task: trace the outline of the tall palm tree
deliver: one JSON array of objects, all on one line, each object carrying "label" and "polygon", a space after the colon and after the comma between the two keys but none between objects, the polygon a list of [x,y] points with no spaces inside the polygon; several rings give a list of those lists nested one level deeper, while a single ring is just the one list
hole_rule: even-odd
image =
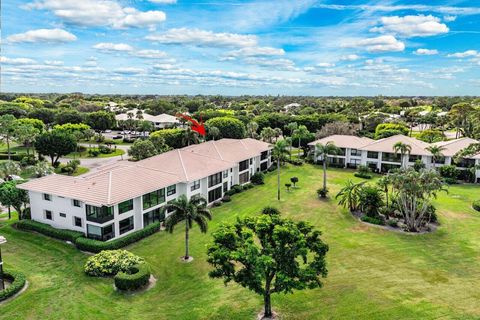
[{"label": "tall palm tree", "polygon": [[425,150],[431,153],[432,157],[432,164],[435,170],[437,170],[436,164],[436,160],[444,156],[442,152],[443,151],[445,150],[445,147],[441,146],[434,145],[427,147]]},{"label": "tall palm tree", "polygon": [[340,198],[339,205],[346,207],[348,207],[351,212],[357,210],[360,191],[363,185],[367,182],[363,181],[359,183],[355,183],[348,179],[346,186],[340,190],[338,194],[336,195],[336,199]]},{"label": "tall palm tree", "polygon": [[248,123],[246,127],[247,131],[247,136],[251,138],[256,139],[257,137],[257,132],[259,127],[257,122],[252,121]]},{"label": "tall palm tree", "polygon": [[284,140],[280,140],[275,143],[275,144],[273,148],[272,153],[273,158],[277,161],[277,197],[279,201],[280,199],[280,167],[281,163],[286,157],[289,153],[288,149],[287,148],[287,142]]},{"label": "tall palm tree", "polygon": [[411,152],[412,148],[410,145],[402,142],[398,142],[394,144],[393,149],[393,150],[395,153],[396,154],[400,153],[401,155],[401,159],[402,167],[405,168],[406,166],[405,156]]},{"label": "tall palm tree", "polygon": [[164,206],[162,210],[166,212],[174,210],[166,219],[165,224],[166,230],[171,233],[172,233],[176,225],[183,221],[185,222],[185,253],[184,260],[188,261],[190,259],[189,252],[189,231],[192,227],[194,222],[199,226],[202,233],[207,233],[208,221],[212,219],[211,211],[207,207],[207,200],[201,197],[192,197],[189,201],[185,195],[181,195],[176,199]]},{"label": "tall palm tree", "polygon": [[334,155],[339,153],[342,151],[331,141],[330,141],[323,145],[319,143],[315,145],[315,151],[314,156],[316,162],[317,156],[321,156],[323,160],[323,187],[324,193],[327,189],[327,169],[328,155]]},{"label": "tall palm tree", "polygon": [[196,132],[191,129],[191,127],[187,127],[184,131],[182,137],[182,141],[183,145],[185,145],[189,146],[191,142],[192,143],[195,144],[199,142],[198,135]]},{"label": "tall palm tree", "polygon": [[388,175],[384,176],[377,181],[377,185],[382,189],[385,194],[386,202],[386,206],[388,209],[389,203],[389,189],[390,183],[391,183]]},{"label": "tall palm tree", "polygon": [[[306,126],[302,125],[301,124],[298,128],[293,131],[293,135],[297,136],[298,138],[298,148],[301,149],[301,140],[307,136],[310,133]],[[304,151],[304,156],[306,156],[305,152]]]}]

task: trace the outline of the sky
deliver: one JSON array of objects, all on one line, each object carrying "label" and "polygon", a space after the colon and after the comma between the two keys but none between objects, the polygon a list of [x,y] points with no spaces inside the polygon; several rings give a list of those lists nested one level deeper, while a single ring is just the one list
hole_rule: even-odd
[{"label": "sky", "polygon": [[110,94],[161,94],[285,95],[344,96],[367,95],[480,95],[480,0],[387,0],[383,1],[337,0],[244,0],[9,0],[2,2],[1,23],[1,92],[76,92]]}]

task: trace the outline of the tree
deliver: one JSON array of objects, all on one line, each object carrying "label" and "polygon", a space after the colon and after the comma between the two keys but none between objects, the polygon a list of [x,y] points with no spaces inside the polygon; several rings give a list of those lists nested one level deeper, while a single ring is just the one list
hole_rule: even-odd
[{"label": "tree", "polygon": [[293,184],[294,188],[296,187],[296,182],[297,184],[299,180],[298,177],[294,177],[290,178],[290,180]]},{"label": "tree", "polygon": [[183,132],[182,140],[182,144],[188,146],[192,143],[192,144],[196,144],[199,142],[198,133],[192,130],[191,127],[187,127]]},{"label": "tree", "polygon": [[213,127],[209,127],[208,132],[208,136],[210,137],[215,141],[220,135],[220,131],[217,127],[211,126]]},{"label": "tree", "polygon": [[274,128],[273,131],[274,129],[275,137],[276,142],[277,140],[280,136],[282,136],[283,133],[281,129],[279,128]]},{"label": "tree", "polygon": [[441,146],[434,145],[427,147],[425,150],[431,153],[432,157],[432,164],[434,167],[436,171],[437,167],[436,169],[436,163],[437,159],[442,158],[443,156],[442,150],[443,152],[445,149],[445,147]]},{"label": "tree", "polygon": [[54,171],[53,167],[47,162],[45,161],[38,161],[35,165],[31,167],[34,174],[37,178],[39,178],[53,173]]},{"label": "tree", "polygon": [[388,209],[389,205],[389,192],[390,180],[388,175],[381,177],[377,182],[378,187],[383,190],[384,194],[385,193],[386,206]]},{"label": "tree", "polygon": [[286,142],[285,140],[280,140],[275,143],[275,144],[272,151],[272,156],[277,162],[277,197],[279,201],[280,199],[280,169],[281,163],[286,157],[289,153]]},{"label": "tree", "polygon": [[476,111],[471,104],[465,102],[461,102],[463,103],[458,103],[453,105],[449,112],[449,116],[456,129],[456,138],[459,138],[461,131],[466,137],[465,132],[468,125],[469,115]]},{"label": "tree", "polygon": [[0,202],[3,206],[8,207],[8,211],[9,219],[11,219],[11,214],[10,207],[13,207],[18,214],[19,220],[23,219],[23,212],[22,207],[29,201],[28,194],[25,190],[19,189],[15,186],[20,183],[16,181],[7,181],[0,185]]},{"label": "tree", "polygon": [[160,136],[152,136],[154,135],[150,136],[148,140],[150,140],[153,144],[156,150],[156,154],[160,154],[168,151],[172,149],[166,144],[166,143],[164,138]]},{"label": "tree", "polygon": [[359,199],[360,191],[366,182],[364,181],[355,184],[352,180],[348,180],[346,186],[342,188],[336,196],[336,199],[340,199],[338,204],[348,208],[350,212],[356,211],[358,208]]},{"label": "tree", "polygon": [[328,123],[324,126],[315,134],[315,138],[317,139],[321,139],[329,136],[336,135],[354,135],[358,132],[357,131],[354,126],[354,125],[348,122],[340,121],[334,121],[336,122]]},{"label": "tree", "polygon": [[315,162],[319,155],[323,160],[323,190],[322,197],[326,197],[327,192],[327,171],[328,155],[333,155],[337,154],[341,152],[341,149],[336,146],[333,141],[330,141],[323,145],[319,143],[315,145],[315,154],[314,152]]},{"label": "tree", "polygon": [[208,221],[212,219],[211,213],[207,206],[207,200],[198,196],[194,196],[189,201],[185,195],[181,195],[176,199],[171,202],[166,204],[163,208],[164,213],[173,210],[174,210],[166,219],[165,224],[166,230],[172,233],[176,225],[183,221],[185,222],[185,254],[183,258],[186,262],[190,260],[189,251],[189,231],[192,227],[194,222],[199,226],[202,233],[207,233]]},{"label": "tree", "polygon": [[306,126],[304,125],[299,125],[298,128],[293,131],[292,140],[293,141],[297,140],[298,142],[298,148],[301,148],[302,146],[302,139],[309,135],[310,133]]},{"label": "tree", "polygon": [[292,122],[288,123],[285,127],[285,129],[287,129],[290,136],[292,136],[294,131],[298,128],[298,124],[295,122]]},{"label": "tree", "polygon": [[445,190],[443,180],[437,172],[433,170],[423,170],[418,172],[411,168],[397,171],[389,174],[389,178],[393,187],[397,192],[397,197],[398,209],[404,218],[408,231],[415,232],[419,231],[420,227],[424,224],[431,207],[430,199],[435,198],[438,192]]},{"label": "tree", "polygon": [[407,153],[409,155],[412,149],[412,147],[408,144],[400,142],[398,142],[393,145],[393,150],[395,154],[396,154],[400,153],[402,166],[404,169],[407,165],[407,161],[406,157]]},{"label": "tree", "polygon": [[21,170],[20,165],[16,162],[9,160],[4,162],[0,162],[0,178],[4,180],[8,181],[12,180],[12,176],[20,174]]},{"label": "tree", "polygon": [[30,149],[35,141],[36,137],[39,135],[40,131],[32,125],[30,124],[18,124],[15,129],[14,135],[15,135],[16,140],[26,147],[27,149],[27,155],[29,155],[29,153]]},{"label": "tree", "polygon": [[38,136],[35,142],[35,148],[40,154],[45,155],[50,157],[52,166],[56,166],[60,157],[68,154],[75,151],[77,146],[76,140],[73,135],[68,133],[61,130],[54,130],[45,132]]},{"label": "tree", "polygon": [[290,183],[286,183],[285,186],[287,188],[287,192],[289,192],[290,191],[290,187],[293,185]]},{"label": "tree", "polygon": [[156,131],[152,133],[149,137],[150,139],[154,137],[159,137],[163,138],[165,142],[169,147],[174,148],[180,148],[184,146],[182,141],[183,133],[184,130],[177,128],[173,128],[175,129],[165,129]]},{"label": "tree", "polygon": [[374,186],[366,185],[359,189],[358,201],[358,205],[361,211],[370,217],[377,217],[378,215],[379,208],[383,206],[383,201],[382,196],[379,189]]},{"label": "tree", "polygon": [[84,122],[84,115],[74,110],[68,110],[66,111],[62,111],[58,112],[55,116],[55,123],[60,124],[64,124],[68,123],[75,124],[79,124]]},{"label": "tree", "polygon": [[381,139],[396,135],[408,135],[409,131],[408,127],[403,124],[395,123],[381,123],[376,127],[375,132],[375,139]]},{"label": "tree", "polygon": [[42,121],[45,125],[49,126],[55,122],[56,112],[56,111],[51,109],[45,108],[42,108],[38,109],[34,109],[29,112],[28,115],[29,118],[37,119]]},{"label": "tree", "polygon": [[5,142],[7,146],[8,160],[11,160],[10,145],[13,136],[14,136],[17,125],[16,124],[16,118],[12,115],[7,114],[5,115],[0,116],[0,139],[4,141],[6,141]]},{"label": "tree", "polygon": [[265,141],[269,143],[272,143],[275,136],[275,130],[270,127],[264,127],[260,133],[261,138]]},{"label": "tree", "polygon": [[153,156],[157,154],[157,151],[154,144],[149,140],[145,140],[137,139],[133,144],[128,150],[128,155],[132,157],[136,161],[148,158]]},{"label": "tree", "polygon": [[151,121],[143,120],[139,120],[136,125],[136,130],[140,132],[145,136],[145,132],[151,132],[154,130],[154,126],[152,122]]},{"label": "tree", "polygon": [[42,120],[31,118],[20,118],[22,119],[17,119],[16,122],[19,126],[26,125],[30,125],[37,129],[40,133],[44,131],[45,129],[45,125]]},{"label": "tree", "polygon": [[271,295],[277,293],[291,293],[295,290],[314,289],[322,286],[321,278],[327,277],[327,271],[325,257],[329,247],[320,238],[321,232],[315,229],[307,222],[295,222],[289,219],[282,218],[276,208],[265,208],[260,216],[237,219],[236,224],[223,224],[213,234],[213,242],[207,247],[208,261],[214,269],[208,273],[210,277],[223,279],[225,284],[233,281],[262,296],[264,300],[264,318],[272,318]]},{"label": "tree", "polygon": [[218,118],[213,118],[206,121],[205,124],[208,130],[209,127],[217,127],[220,131],[220,138],[224,138],[241,139],[245,137],[245,127],[243,123],[239,120],[235,118],[231,117],[216,117]]},{"label": "tree", "polygon": [[253,121],[252,121],[248,123],[246,128],[247,132],[247,136],[253,139],[256,139],[258,135],[257,134],[258,129],[259,127],[257,123]]},{"label": "tree", "polygon": [[99,111],[95,112],[87,113],[86,117],[85,122],[92,128],[96,130],[104,131],[108,129],[112,129],[114,127],[116,122],[115,118],[115,114],[110,112],[104,111]]},{"label": "tree", "polygon": [[446,136],[443,132],[439,130],[428,129],[419,133],[418,137],[416,138],[420,140],[428,143],[432,143],[441,141],[445,140]]}]

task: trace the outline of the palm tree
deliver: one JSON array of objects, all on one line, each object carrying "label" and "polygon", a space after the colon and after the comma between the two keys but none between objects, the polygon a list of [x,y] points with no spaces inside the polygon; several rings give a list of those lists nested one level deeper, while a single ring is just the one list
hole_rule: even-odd
[{"label": "palm tree", "polygon": [[247,130],[247,136],[249,136],[251,138],[256,139],[257,137],[257,132],[259,127],[257,123],[253,121],[248,123],[246,128]]},{"label": "palm tree", "polygon": [[279,137],[283,134],[282,130],[279,128],[274,128],[275,136],[276,141],[277,141]]},{"label": "palm tree", "polygon": [[[307,136],[310,133],[306,126],[302,125],[301,124],[298,128],[293,131],[293,135],[297,136],[298,138],[298,148],[301,149],[301,140]],[[305,152],[304,151],[304,156],[306,156]]]},{"label": "palm tree", "polygon": [[288,147],[289,153],[289,157],[291,161],[292,158],[292,144],[293,142],[291,137],[285,137],[284,139],[286,142]]},{"label": "palm tree", "polygon": [[261,138],[265,141],[269,143],[273,143],[272,142],[273,137],[275,137],[275,130],[270,127],[267,127],[263,128],[260,134]]},{"label": "palm tree", "polygon": [[288,149],[287,148],[287,142],[284,140],[280,140],[275,143],[275,144],[273,148],[272,153],[273,158],[277,161],[277,197],[279,201],[280,199],[280,169],[281,161],[285,159],[285,158],[289,153]]},{"label": "palm tree", "polygon": [[389,205],[389,189],[390,183],[391,183],[388,175],[384,176],[377,181],[377,185],[382,189],[385,194],[386,200],[386,207],[390,206]]},{"label": "palm tree", "polygon": [[185,261],[190,261],[189,250],[189,231],[192,227],[194,222],[199,226],[202,233],[207,233],[208,221],[212,219],[211,211],[207,207],[207,200],[198,196],[194,196],[189,201],[185,195],[181,195],[176,199],[164,206],[162,210],[166,212],[174,210],[166,219],[165,224],[166,230],[171,233],[173,232],[175,226],[180,222],[185,221],[185,256],[183,257]]},{"label": "palm tree", "polygon": [[143,112],[142,110],[137,110],[136,114],[135,116],[137,120],[142,120],[144,119]]},{"label": "palm tree", "polygon": [[320,144],[319,143],[315,145],[315,152],[314,156],[316,162],[316,160],[319,154],[322,157],[323,161],[323,191],[326,192],[327,188],[327,165],[328,155],[334,155],[340,153],[341,151],[331,140],[324,145]]},{"label": "palm tree", "polygon": [[402,167],[405,168],[406,166],[405,155],[410,154],[412,147],[408,144],[400,142],[398,142],[394,144],[393,149],[395,153],[396,154],[400,153],[401,155],[401,159]]},{"label": "palm tree", "polygon": [[184,131],[182,137],[182,141],[183,145],[185,145],[189,146],[191,142],[192,143],[194,144],[198,143],[199,139],[198,138],[198,134],[189,127],[187,127]]},{"label": "palm tree", "polygon": [[432,164],[435,170],[437,170],[436,165],[436,160],[444,156],[442,152],[443,151],[445,150],[445,147],[441,146],[433,145],[431,146],[426,148],[425,150],[431,153],[432,157]]},{"label": "palm tree", "polygon": [[340,190],[338,194],[336,195],[336,199],[340,198],[339,205],[346,207],[348,206],[349,210],[352,212],[356,210],[358,206],[358,203],[360,190],[366,182],[364,181],[356,184],[349,179],[346,186]]}]

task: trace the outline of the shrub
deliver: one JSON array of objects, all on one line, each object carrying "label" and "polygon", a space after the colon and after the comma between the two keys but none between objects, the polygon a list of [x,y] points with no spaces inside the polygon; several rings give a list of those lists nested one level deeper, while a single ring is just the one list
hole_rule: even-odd
[{"label": "shrub", "polygon": [[261,172],[257,172],[251,176],[251,183],[258,185],[264,184],[264,174]]},{"label": "shrub", "polygon": [[37,162],[37,161],[33,155],[28,155],[30,156],[24,156],[20,161],[20,165],[23,167],[32,166],[36,164]]},{"label": "shrub", "polygon": [[272,172],[276,170],[277,169],[276,165],[271,165],[267,170],[268,172]]},{"label": "shrub", "polygon": [[387,221],[387,223],[390,227],[397,228],[398,226],[398,221],[394,219],[391,219]]},{"label": "shrub", "polygon": [[243,191],[243,187],[240,185],[234,185],[231,187],[231,191],[232,189],[234,193],[241,193]]},{"label": "shrub", "polygon": [[294,187],[296,187],[296,183],[297,184],[299,180],[298,177],[291,177],[290,180],[293,184]]},{"label": "shrub", "polygon": [[354,175],[356,177],[366,179],[372,179],[373,176],[372,175],[367,173],[355,172]]},{"label": "shrub", "polygon": [[302,159],[293,158],[291,159],[287,159],[286,161],[291,164],[296,166],[300,166],[303,165],[304,161],[300,160]]},{"label": "shrub", "polygon": [[231,197],[228,195],[224,195],[222,199],[222,202],[229,202],[231,201]]},{"label": "shrub", "polygon": [[289,192],[292,185],[291,183],[286,183],[285,186],[287,188],[287,192],[288,190]]},{"label": "shrub", "polygon": [[271,215],[279,215],[280,213],[280,212],[277,208],[269,206],[262,208],[262,214]]},{"label": "shrub", "polygon": [[472,206],[474,210],[479,211],[480,211],[480,200],[477,200],[473,202]]},{"label": "shrub", "polygon": [[18,293],[25,285],[26,279],[24,275],[22,273],[5,270],[3,274],[4,275],[4,279],[11,281],[11,284],[4,290],[0,291],[0,301],[2,301]]},{"label": "shrub", "polygon": [[[20,161],[24,158],[24,154],[17,154],[11,153],[10,155],[10,159],[14,161]],[[8,160],[8,153],[0,153],[0,160]]]},{"label": "shrub", "polygon": [[329,191],[328,188],[321,188],[317,190],[317,195],[322,198],[326,198],[327,196]]},{"label": "shrub", "polygon": [[362,221],[373,224],[380,225],[384,225],[384,221],[381,219],[377,217],[362,216],[361,219]]},{"label": "shrub", "polygon": [[87,151],[87,147],[86,147],[82,145],[77,145],[77,152],[82,153],[86,151]]},{"label": "shrub", "polygon": [[98,148],[99,152],[102,154],[110,154],[114,152],[114,150],[104,145],[100,145]]},{"label": "shrub", "polygon": [[213,202],[212,206],[215,207],[219,207],[223,204],[222,203],[221,201],[217,201]]},{"label": "shrub", "polygon": [[73,244],[79,238],[83,237],[84,235],[83,233],[75,231],[63,229],[58,229],[46,224],[31,220],[21,220],[16,223],[17,228],[21,230],[35,231],[44,235],[52,237],[58,239],[72,242]]},{"label": "shrub", "polygon": [[88,154],[90,155],[88,156],[94,157],[98,157],[100,155],[100,151],[95,149],[89,149]]},{"label": "shrub", "polygon": [[159,231],[160,229],[160,222],[155,222],[142,229],[129,234],[121,238],[113,240],[106,242],[101,241],[82,237],[76,239],[75,243],[78,249],[85,251],[97,253],[103,250],[112,250],[121,248],[144,238]]},{"label": "shrub", "polygon": [[102,277],[107,276],[111,276],[115,275],[120,272],[128,272],[133,266],[144,262],[143,258],[141,258],[125,250],[106,250],[88,258],[85,264],[84,269],[85,273],[90,276]]},{"label": "shrub", "polygon": [[444,182],[450,185],[457,184],[458,184],[458,180],[454,178],[451,178],[447,177],[449,178],[444,178]]},{"label": "shrub", "polygon": [[248,184],[245,184],[242,186],[243,190],[247,190],[252,188],[255,186],[251,183],[246,183]]},{"label": "shrub", "polygon": [[456,166],[452,165],[447,165],[439,168],[439,172],[442,177],[444,178],[448,178],[454,180],[458,180],[459,173],[460,173]]},{"label": "shrub", "polygon": [[141,288],[148,284],[151,275],[149,267],[146,263],[142,263],[133,266],[129,268],[126,272],[121,271],[115,275],[114,279],[115,285],[118,289],[123,290],[136,290]]}]

